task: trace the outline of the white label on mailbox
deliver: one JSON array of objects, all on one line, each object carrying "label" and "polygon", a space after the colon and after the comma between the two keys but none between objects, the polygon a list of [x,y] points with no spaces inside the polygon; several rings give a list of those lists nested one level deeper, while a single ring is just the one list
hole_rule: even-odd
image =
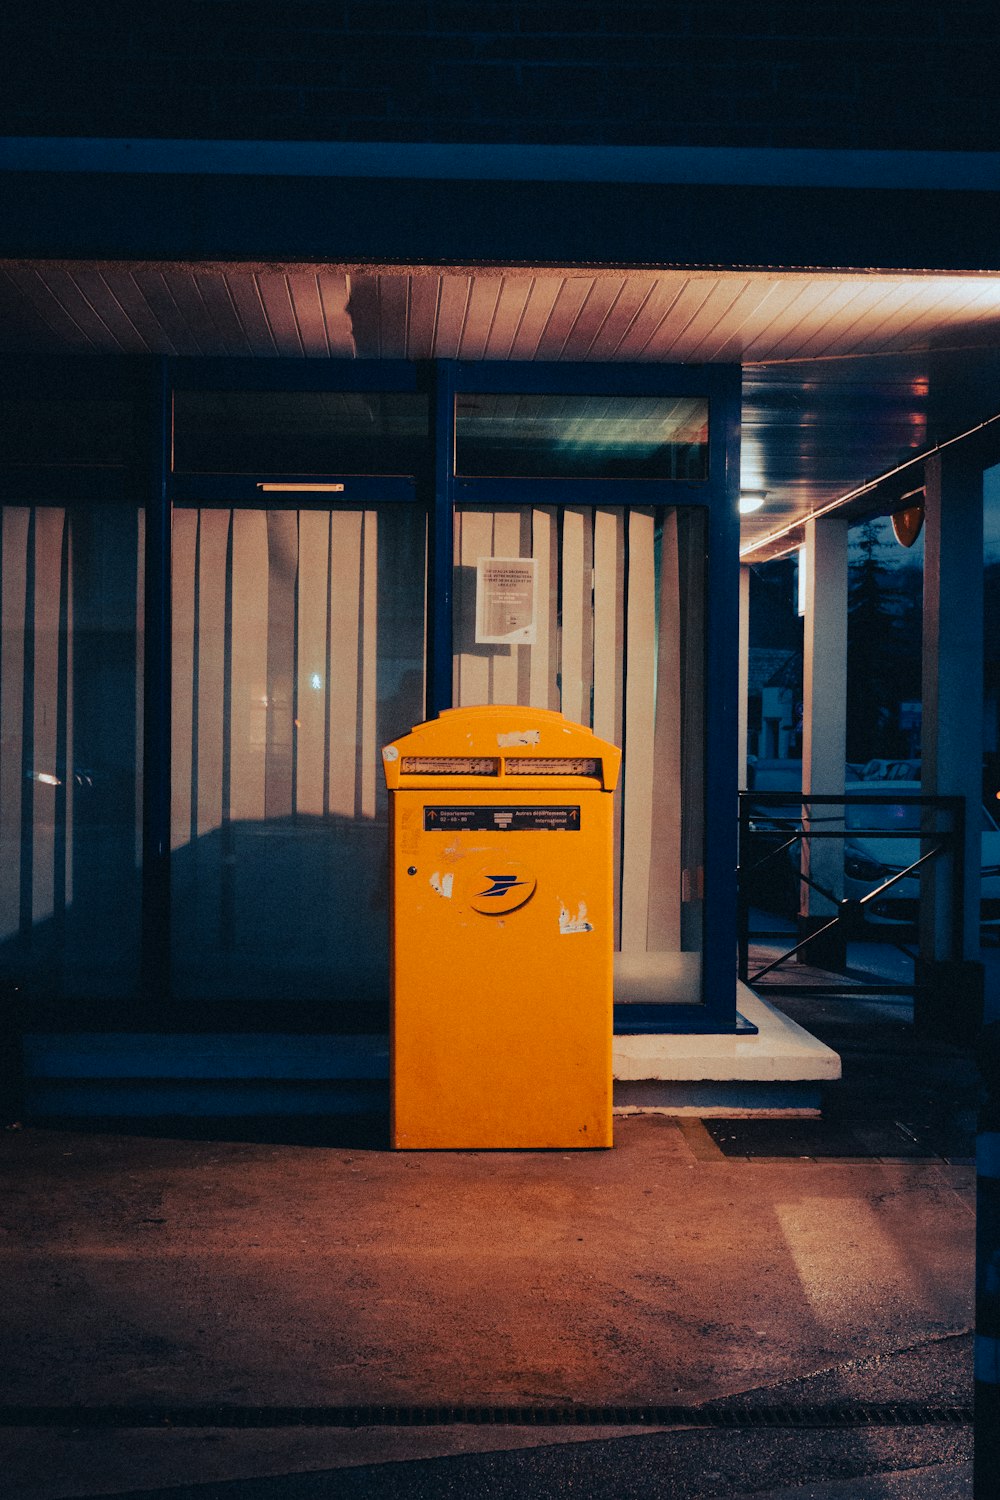
[{"label": "white label on mailbox", "polygon": [[540,742],[540,731],[534,730],[526,730],[497,734],[497,746],[502,749],[517,747],[525,747],[536,745]]},{"label": "white label on mailbox", "polygon": [[587,919],[587,907],[585,902],[580,901],[577,913],[572,916],[565,905],[561,905],[559,920],[560,935],[568,935],[578,933],[587,933],[594,930],[592,925]]}]

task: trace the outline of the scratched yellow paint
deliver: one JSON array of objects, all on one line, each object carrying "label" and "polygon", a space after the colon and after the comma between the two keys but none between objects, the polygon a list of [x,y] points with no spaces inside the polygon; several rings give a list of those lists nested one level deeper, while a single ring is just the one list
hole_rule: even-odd
[{"label": "scratched yellow paint", "polygon": [[[391,806],[391,1139],[396,1149],[588,1148],[612,1145],[611,1085],[613,912],[612,895],[612,794],[621,764],[618,748],[553,712],[508,705],[450,710],[382,750]],[[454,762],[447,770],[433,766],[443,756]]]}]

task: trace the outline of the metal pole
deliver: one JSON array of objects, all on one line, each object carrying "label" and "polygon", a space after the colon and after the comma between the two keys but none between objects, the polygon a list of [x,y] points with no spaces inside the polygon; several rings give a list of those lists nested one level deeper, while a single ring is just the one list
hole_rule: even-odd
[{"label": "metal pole", "polygon": [[978,1061],[986,1092],[980,1116],[977,1143],[976,1310],[974,1420],[974,1500],[995,1500],[1000,1472],[1000,1021],[992,1021],[984,1028],[979,1042]]},{"label": "metal pole", "polygon": [[426,714],[429,719],[452,705],[453,489],[454,369],[449,361],[436,361],[432,369],[430,398],[432,455],[428,484],[428,527]]},{"label": "metal pole", "polygon": [[[952,910],[951,957],[953,961],[961,961],[964,956],[965,940],[965,865],[966,824],[967,812],[977,809],[967,809],[965,797],[959,797],[955,799],[952,815]],[[980,818],[972,816],[973,829],[978,829]]]},{"label": "metal pole", "polygon": [[742,790],[739,794],[739,828],[737,888],[738,914],[738,980],[747,983],[749,962],[749,894],[747,886],[748,839],[749,833],[749,800]]},{"label": "metal pole", "polygon": [[170,389],[166,359],[159,359],[154,367],[149,399],[148,432],[142,481],[146,518],[145,541],[145,659],[143,713],[143,790],[142,948],[141,953],[142,995],[147,1004],[159,1008],[170,992],[171,615],[171,504],[168,489],[171,424]]}]

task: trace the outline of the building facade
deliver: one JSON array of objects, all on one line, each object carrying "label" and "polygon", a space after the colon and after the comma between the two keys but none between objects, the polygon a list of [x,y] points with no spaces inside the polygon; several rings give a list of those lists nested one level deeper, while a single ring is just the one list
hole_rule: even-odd
[{"label": "building facade", "polygon": [[[978,728],[953,735],[955,665],[978,670],[966,623],[981,574],[982,472],[998,460],[1000,281],[994,227],[1000,160],[990,149],[992,23],[986,6],[961,6],[915,37],[901,8],[762,6],[753,32],[730,6],[476,5],[292,5],[265,24],[228,6],[194,4],[111,31],[93,17],[63,16],[45,36],[16,13],[4,21],[15,75],[5,101],[0,306],[3,528],[0,805],[2,954],[16,1027],[37,1060],[39,1109],[84,1102],[92,1037],[278,1038],[341,1036],[332,1071],[369,1101],[379,1095],[356,1050],[384,1028],[387,970],[385,805],[377,749],[441,707],[493,701],[557,708],[624,747],[616,842],[617,1027],[622,1037],[753,1032],[735,981],[736,794],[740,760],[740,564],[805,547],[809,571],[803,723],[804,790],[842,791],[847,522],[923,498],[930,537],[924,652],[927,790],[969,795],[980,779]],[[477,562],[531,557],[540,576],[534,644],[482,643],[475,630]],[[622,1081],[661,1077],[663,1046],[621,1050]],[[960,956],[928,937],[927,963],[974,962],[979,928],[971,895]],[[172,1041],[142,1053],[169,1114]],[[740,522],[740,489],[765,497]]]}]

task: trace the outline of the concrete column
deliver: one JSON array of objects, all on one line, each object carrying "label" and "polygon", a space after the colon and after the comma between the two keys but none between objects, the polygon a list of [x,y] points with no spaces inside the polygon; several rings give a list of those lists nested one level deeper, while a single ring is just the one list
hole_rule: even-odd
[{"label": "concrete column", "polygon": [[[845,787],[847,619],[847,521],[838,517],[827,517],[806,523],[804,552],[800,564],[805,566],[805,604],[803,658],[803,744],[802,795],[810,793],[842,795]],[[800,937],[829,921],[843,895],[843,841],[834,839],[802,844],[801,870],[830,893],[831,900],[802,881],[800,889],[799,922]],[[844,957],[841,935],[837,931],[802,951],[802,961],[830,967],[842,965]],[[843,828],[842,808],[817,808],[814,814],[820,828]]]},{"label": "concrete column", "polygon": [[980,1021],[982,1000],[979,923],[981,850],[983,655],[983,471],[956,449],[929,458],[925,466],[925,524],[922,692],[922,787],[926,794],[963,796],[966,808],[966,834],[959,860],[964,896],[958,934],[952,930],[950,860],[933,861],[922,878],[919,981],[916,1021],[924,1030],[942,1030],[954,1040],[971,1035]]},{"label": "concrete column", "polygon": [[739,657],[738,700],[738,785],[740,790],[747,790],[748,720],[749,653],[750,581],[750,566],[740,565],[738,647]]}]

